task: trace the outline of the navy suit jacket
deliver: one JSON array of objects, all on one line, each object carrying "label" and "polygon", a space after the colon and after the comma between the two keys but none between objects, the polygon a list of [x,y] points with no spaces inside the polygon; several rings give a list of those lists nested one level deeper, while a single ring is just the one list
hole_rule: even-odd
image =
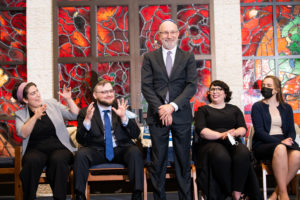
[{"label": "navy suit jacket", "polygon": [[[83,124],[86,115],[87,107],[81,110],[78,116],[78,126],[77,130],[76,139],[80,144],[86,147],[90,147],[99,150],[105,150],[105,142],[104,135],[105,135],[103,122],[102,121],[97,103],[94,104],[95,110],[91,122],[91,127],[88,131]],[[131,139],[138,138],[139,134],[140,134],[140,130],[134,119],[129,119],[127,126],[123,126],[120,118],[112,110],[112,128],[114,132],[115,137],[117,146],[121,147],[135,144]]]},{"label": "navy suit jacket", "polygon": [[165,104],[166,93],[169,91],[169,101],[178,104],[178,111],[172,113],[173,120],[173,124],[184,124],[192,122],[192,110],[189,102],[195,93],[197,86],[197,75],[195,59],[193,54],[184,51],[177,47],[174,64],[171,71],[170,77],[168,76],[164,62],[162,52],[162,48],[145,54],[141,73],[142,83],[142,93],[148,103],[147,122],[148,124],[161,123],[158,113],[158,107]]}]

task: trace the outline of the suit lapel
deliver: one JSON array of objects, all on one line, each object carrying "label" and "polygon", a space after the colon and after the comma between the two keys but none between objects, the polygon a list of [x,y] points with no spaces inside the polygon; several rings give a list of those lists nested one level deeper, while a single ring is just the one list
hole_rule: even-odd
[{"label": "suit lapel", "polygon": [[112,109],[112,128],[114,129],[114,133],[116,128],[117,127],[118,121],[118,117],[114,112]]},{"label": "suit lapel", "polygon": [[176,72],[176,69],[178,69],[180,61],[180,60],[184,59],[182,57],[183,55],[180,49],[177,47],[175,58],[175,60],[173,66],[171,70],[170,79],[171,79],[173,75],[174,77],[174,73]]},{"label": "suit lapel", "polygon": [[104,127],[103,122],[101,118],[100,112],[98,107],[97,104],[94,104],[95,107],[94,116],[93,116],[95,120],[97,126],[98,125],[100,129],[104,134]]},{"label": "suit lapel", "polygon": [[166,68],[163,58],[162,52],[162,48],[159,48],[156,52],[156,56],[158,59],[159,66],[161,66],[163,71],[163,74],[164,72],[167,77],[168,77]]}]

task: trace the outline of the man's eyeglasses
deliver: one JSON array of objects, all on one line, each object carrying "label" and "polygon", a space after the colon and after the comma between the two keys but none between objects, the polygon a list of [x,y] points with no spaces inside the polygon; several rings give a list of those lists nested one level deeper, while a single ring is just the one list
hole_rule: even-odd
[{"label": "man's eyeglasses", "polygon": [[215,88],[210,88],[209,91],[212,92],[218,92],[223,91],[223,88],[217,87]]},{"label": "man's eyeglasses", "polygon": [[109,94],[114,93],[114,91],[112,88],[111,90],[97,91],[94,92],[104,94],[106,95]]},{"label": "man's eyeglasses", "polygon": [[160,34],[165,35],[165,36],[171,34],[169,35],[174,35],[178,33],[178,31],[173,31],[167,32],[169,31],[163,31],[165,32],[160,32]]}]

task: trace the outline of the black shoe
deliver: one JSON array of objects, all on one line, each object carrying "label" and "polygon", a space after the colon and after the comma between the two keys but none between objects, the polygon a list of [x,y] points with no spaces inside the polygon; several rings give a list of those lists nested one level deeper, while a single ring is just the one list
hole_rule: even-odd
[{"label": "black shoe", "polygon": [[75,196],[75,200],[86,200],[86,198],[84,194],[77,192],[76,192]]},{"label": "black shoe", "polygon": [[142,191],[138,190],[136,190],[132,193],[132,197],[131,200],[142,200]]}]

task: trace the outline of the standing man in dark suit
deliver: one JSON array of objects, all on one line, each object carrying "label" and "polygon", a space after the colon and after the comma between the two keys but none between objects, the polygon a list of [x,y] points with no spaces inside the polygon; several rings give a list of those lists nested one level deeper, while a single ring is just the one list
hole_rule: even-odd
[{"label": "standing man in dark suit", "polygon": [[143,159],[141,151],[138,148],[132,141],[133,138],[137,138],[140,134],[140,130],[134,119],[129,119],[126,115],[126,109],[128,108],[127,101],[121,100],[117,100],[117,107],[115,104],[115,94],[111,83],[105,80],[101,80],[94,88],[93,93],[96,103],[91,103],[88,107],[81,110],[78,117],[78,125],[76,139],[83,147],[76,153],[74,165],[75,184],[76,200],[85,199],[85,192],[88,175],[88,169],[93,165],[112,162],[117,163],[124,163],[128,168],[128,174],[133,187],[132,200],[142,200],[143,178]]},{"label": "standing man in dark suit", "polygon": [[169,132],[171,129],[175,156],[175,162],[176,176],[179,187],[179,199],[187,200],[191,199],[190,157],[191,128],[192,118],[192,110],[189,102],[196,91],[197,76],[195,60],[193,54],[183,51],[177,47],[179,32],[176,23],[172,20],[166,20],[159,26],[159,36],[163,47],[152,52],[145,54],[142,69],[142,92],[148,103],[147,121],[150,130],[152,145],[152,165],[150,169],[151,177],[154,189],[154,200],[166,200],[165,189],[165,179],[167,159]]}]

